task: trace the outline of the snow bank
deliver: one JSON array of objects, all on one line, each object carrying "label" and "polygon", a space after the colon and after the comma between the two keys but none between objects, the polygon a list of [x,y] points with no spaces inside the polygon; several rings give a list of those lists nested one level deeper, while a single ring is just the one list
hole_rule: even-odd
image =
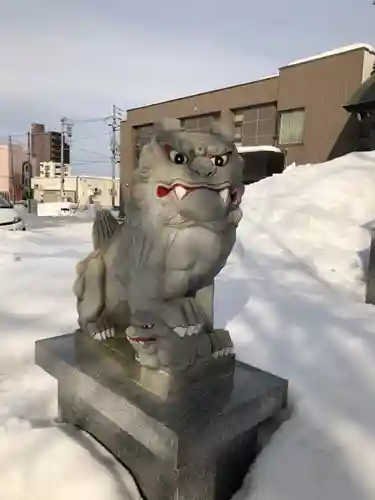
[{"label": "snow bank", "polygon": [[38,216],[47,216],[54,217],[70,215],[71,214],[71,210],[75,205],[69,202],[45,202],[43,203],[38,203],[37,210]]},{"label": "snow bank", "polygon": [[[239,229],[238,242],[230,263],[218,278],[216,302],[217,322],[230,328],[240,359],[289,379],[291,399],[295,408],[292,419],[284,424],[261,455],[251,477],[236,500],[372,500],[375,496],[375,427],[373,415],[375,410],[375,308],[364,303],[364,290],[361,256],[369,245],[369,235],[364,227],[374,218],[375,153],[350,155],[326,164],[298,168],[248,187],[244,203],[245,218]],[[227,300],[234,295],[237,301]]]},{"label": "snow bank", "polygon": [[[247,187],[244,202],[244,218],[239,228],[237,244],[227,266],[217,279],[215,305],[217,326],[227,326],[230,330],[240,359],[289,379],[294,411],[292,418],[282,426],[260,456],[254,470],[235,500],[373,500],[375,496],[375,318],[374,307],[364,304],[363,261],[369,246],[369,236],[365,228],[375,216],[375,153],[353,154],[322,165],[299,167]],[[85,434],[56,425],[56,382],[33,364],[34,339],[70,332],[76,324],[75,303],[71,290],[75,263],[91,249],[90,236],[91,223],[74,218],[30,217],[27,222],[29,231],[22,233],[5,232],[0,235],[0,281],[2,288],[0,304],[0,494],[1,500],[103,500],[138,500],[139,496],[129,474],[114,461],[111,456]]]}]

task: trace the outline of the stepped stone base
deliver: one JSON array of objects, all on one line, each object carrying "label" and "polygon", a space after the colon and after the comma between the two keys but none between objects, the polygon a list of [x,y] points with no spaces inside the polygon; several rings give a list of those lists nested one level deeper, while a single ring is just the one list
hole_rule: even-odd
[{"label": "stepped stone base", "polygon": [[196,377],[187,384],[160,383],[169,375],[146,369],[140,369],[130,356],[126,368],[96,344],[86,343],[75,333],[36,342],[35,358],[38,365],[58,380],[58,400],[61,419],[88,432],[108,449],[131,472],[146,500],[229,500],[240,486],[258,450],[258,431],[261,424],[277,416],[286,405],[288,384],[285,380],[234,360],[230,369],[211,370],[207,377],[200,379]]}]

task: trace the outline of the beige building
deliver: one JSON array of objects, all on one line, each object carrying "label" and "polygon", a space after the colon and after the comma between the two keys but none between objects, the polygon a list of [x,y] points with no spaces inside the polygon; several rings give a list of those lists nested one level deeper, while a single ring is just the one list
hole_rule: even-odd
[{"label": "beige building", "polygon": [[0,145],[0,191],[5,197],[17,200],[22,198],[22,164],[25,158],[25,154],[21,145],[17,144],[13,144],[11,148],[8,144]]},{"label": "beige building", "polygon": [[[104,207],[110,207],[112,204],[112,177],[68,176],[64,178],[64,191],[66,200],[77,204],[84,209],[94,202]],[[61,177],[34,177],[31,182],[32,188],[34,191],[34,199],[39,202],[53,202],[60,201],[60,197]],[[119,205],[119,179],[115,179],[116,201],[116,205]]]},{"label": "beige building", "polygon": [[[61,163],[57,163],[52,161],[47,161],[49,162],[41,162],[39,166],[39,177],[61,177]],[[71,176],[71,166],[69,165],[64,165],[64,176]]]}]

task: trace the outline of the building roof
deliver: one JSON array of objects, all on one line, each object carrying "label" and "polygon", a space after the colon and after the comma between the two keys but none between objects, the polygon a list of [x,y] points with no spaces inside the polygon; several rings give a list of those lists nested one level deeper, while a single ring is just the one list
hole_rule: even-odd
[{"label": "building roof", "polygon": [[280,153],[281,151],[280,149],[274,146],[268,145],[261,145],[257,146],[238,146],[236,150],[240,153],[246,153],[251,152],[266,151],[276,152]]},{"label": "building roof", "polygon": [[[294,61],[280,67],[280,69],[300,64],[345,53],[357,50],[365,50],[374,54],[375,54],[375,48],[368,44],[358,43],[342,47],[341,47],[322,53]],[[267,80],[279,77],[279,72],[275,74],[271,75],[251,81],[232,85],[221,88],[189,95],[168,100],[156,102],[128,109],[127,112],[130,112],[162,104],[184,100],[190,98],[214,93],[218,91],[241,87]]]},{"label": "building roof", "polygon": [[348,111],[359,111],[362,109],[366,109],[369,107],[375,107],[375,71],[368,79],[364,81],[350,99],[343,107]]},{"label": "building roof", "polygon": [[334,56],[345,53],[360,49],[365,50],[371,53],[375,54],[375,48],[368,44],[358,43],[345,46],[341,47],[305,58],[293,61],[282,67],[288,67],[305,63],[319,59],[328,58],[326,57]]},{"label": "building roof", "polygon": [[128,113],[136,110],[154,106],[157,105],[162,104],[184,100],[188,98],[196,97],[215,93],[219,90],[224,90],[246,86],[250,84],[257,83],[267,80],[278,78],[280,74],[276,73],[278,74],[268,75],[269,76],[259,78],[259,79],[232,85],[227,86],[193,94],[189,94],[182,97],[175,98],[168,100],[155,102],[133,108],[128,109],[127,112]]}]

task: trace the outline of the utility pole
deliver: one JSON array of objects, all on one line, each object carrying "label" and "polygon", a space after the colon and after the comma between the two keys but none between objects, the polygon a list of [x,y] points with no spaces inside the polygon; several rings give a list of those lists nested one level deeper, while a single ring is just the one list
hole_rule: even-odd
[{"label": "utility pole", "polygon": [[65,179],[64,158],[64,153],[65,147],[64,149],[65,141],[65,130],[66,118],[62,116],[61,121],[61,142],[60,163],[61,182],[60,185],[60,201],[63,202],[65,198]]},{"label": "utility pole", "polygon": [[31,192],[31,188],[32,166],[32,140],[31,131],[29,131],[27,135],[27,178],[26,182],[27,188],[27,199],[28,213],[31,213],[31,198],[30,200]]},{"label": "utility pole", "polygon": [[8,155],[9,165],[10,175],[12,187],[12,200],[14,204],[16,200],[15,193],[15,185],[14,170],[14,166],[13,149],[12,136],[9,136],[8,141]]},{"label": "utility pole", "polygon": [[121,121],[122,121],[124,114],[123,110],[114,105],[112,107],[112,119],[109,125],[111,128],[111,140],[110,144],[111,154],[112,176],[111,199],[113,209],[116,205],[116,168],[119,161],[119,146],[117,138],[117,133],[119,130]]}]

